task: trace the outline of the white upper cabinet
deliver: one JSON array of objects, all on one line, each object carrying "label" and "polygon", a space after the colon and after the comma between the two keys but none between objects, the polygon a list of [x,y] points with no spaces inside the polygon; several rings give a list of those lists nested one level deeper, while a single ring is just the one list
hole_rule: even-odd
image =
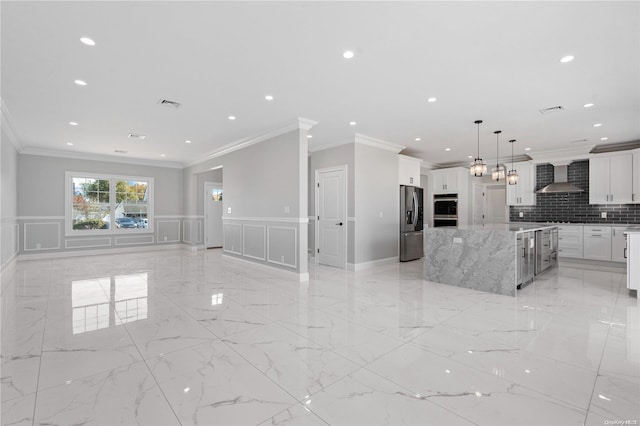
[{"label": "white upper cabinet", "polygon": [[421,186],[420,181],[420,165],[422,160],[420,159],[399,154],[398,157],[399,184],[402,185]]},{"label": "white upper cabinet", "polygon": [[532,206],[536,204],[536,196],[535,192],[536,178],[536,166],[533,164],[527,161],[523,162],[514,163],[512,168],[508,163],[507,170],[515,169],[518,174],[518,183],[515,185],[511,185],[507,184],[507,204],[511,206]]},{"label": "white upper cabinet", "polygon": [[633,165],[634,159],[632,153],[625,153],[621,154],[609,154],[595,155],[590,158],[589,165],[589,204],[629,204],[633,202]]},{"label": "white upper cabinet", "polygon": [[432,192],[435,194],[439,194],[458,193],[459,188],[458,183],[458,176],[461,172],[457,169],[442,169],[438,170],[431,171],[432,180]]},{"label": "white upper cabinet", "polygon": [[632,170],[633,178],[633,185],[632,202],[638,204],[636,203],[640,203],[640,150],[633,152],[633,172]]}]

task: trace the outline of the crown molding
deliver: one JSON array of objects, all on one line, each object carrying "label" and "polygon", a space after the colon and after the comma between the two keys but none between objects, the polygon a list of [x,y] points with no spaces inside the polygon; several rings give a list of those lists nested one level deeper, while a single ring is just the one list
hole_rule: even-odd
[{"label": "crown molding", "polygon": [[539,164],[552,163],[557,164],[587,159],[590,157],[590,152],[594,147],[596,145],[586,145],[584,146],[567,149],[542,151],[536,152],[529,152],[528,154],[534,164]]},{"label": "crown molding", "polygon": [[101,154],[87,153],[72,151],[65,151],[31,148],[28,147],[23,149],[20,153],[24,155],[29,155],[62,158],[86,160],[129,164],[168,168],[176,168],[181,169],[184,167],[181,163],[126,157],[119,157]]},{"label": "crown molding", "polygon": [[421,170],[429,171],[435,168],[436,166],[436,164],[423,160],[422,159],[420,166]]},{"label": "crown molding", "polygon": [[273,138],[286,133],[296,130],[303,130],[307,131],[319,122],[299,117],[284,126],[266,133],[232,142],[218,149],[211,151],[197,160],[186,164],[185,167],[189,167],[203,163],[207,161],[253,145]]},{"label": "crown molding", "polygon": [[14,122],[3,100],[0,98],[1,124],[0,124],[5,134],[9,140],[19,153],[22,153],[24,149],[20,142],[16,132]]},{"label": "crown molding", "polygon": [[355,143],[357,143],[370,146],[389,151],[393,152],[397,154],[407,148],[404,146],[368,136],[362,134],[356,133],[355,136]]}]

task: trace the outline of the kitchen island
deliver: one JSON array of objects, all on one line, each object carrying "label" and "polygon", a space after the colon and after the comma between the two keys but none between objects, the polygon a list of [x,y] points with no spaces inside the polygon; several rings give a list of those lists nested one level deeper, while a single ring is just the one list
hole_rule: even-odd
[{"label": "kitchen island", "polygon": [[[508,224],[464,225],[457,227],[445,227],[425,228],[424,233],[424,280],[505,295],[515,296],[519,283],[528,281],[528,276],[523,276],[523,260],[527,263],[524,266],[533,268],[535,264],[535,231],[557,230],[557,226],[548,224],[527,224],[512,223]],[[534,269],[530,269],[532,278]],[[521,259],[523,251],[526,256]]]}]

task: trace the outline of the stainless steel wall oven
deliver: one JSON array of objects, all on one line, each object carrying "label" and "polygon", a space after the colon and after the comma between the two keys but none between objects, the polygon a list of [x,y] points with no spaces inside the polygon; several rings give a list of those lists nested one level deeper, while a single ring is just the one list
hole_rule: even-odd
[{"label": "stainless steel wall oven", "polygon": [[434,208],[433,212],[434,222],[434,227],[447,226],[457,226],[458,222],[458,198],[457,194],[439,194],[434,196]]}]

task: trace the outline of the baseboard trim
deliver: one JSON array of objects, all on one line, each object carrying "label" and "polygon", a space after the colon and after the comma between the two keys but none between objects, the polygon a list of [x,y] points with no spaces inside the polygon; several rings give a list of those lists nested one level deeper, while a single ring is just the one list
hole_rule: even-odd
[{"label": "baseboard trim", "polygon": [[309,273],[298,273],[293,271],[289,271],[271,266],[266,264],[256,262],[225,253],[223,251],[222,257],[224,258],[246,263],[266,268],[273,272],[280,273],[284,276],[291,278],[298,278],[300,282],[304,282],[309,281]]},{"label": "baseboard trim", "polygon": [[18,255],[18,261],[31,260],[36,260],[75,257],[97,255],[111,254],[124,253],[167,250],[181,249],[190,250],[190,246],[188,247],[183,244],[168,244],[166,245],[143,246],[135,247],[116,247],[108,249],[92,250],[74,250],[33,254],[24,254]]},{"label": "baseboard trim", "polygon": [[596,270],[608,272],[626,272],[626,263],[622,262],[615,262],[573,258],[566,258],[560,257],[558,260],[558,265],[564,267],[572,267],[590,270]]},{"label": "baseboard trim", "polygon": [[347,270],[357,272],[366,269],[372,268],[372,267],[384,265],[392,263],[397,263],[399,260],[398,256],[394,256],[396,257],[391,257],[372,261],[357,263],[347,263]]}]

